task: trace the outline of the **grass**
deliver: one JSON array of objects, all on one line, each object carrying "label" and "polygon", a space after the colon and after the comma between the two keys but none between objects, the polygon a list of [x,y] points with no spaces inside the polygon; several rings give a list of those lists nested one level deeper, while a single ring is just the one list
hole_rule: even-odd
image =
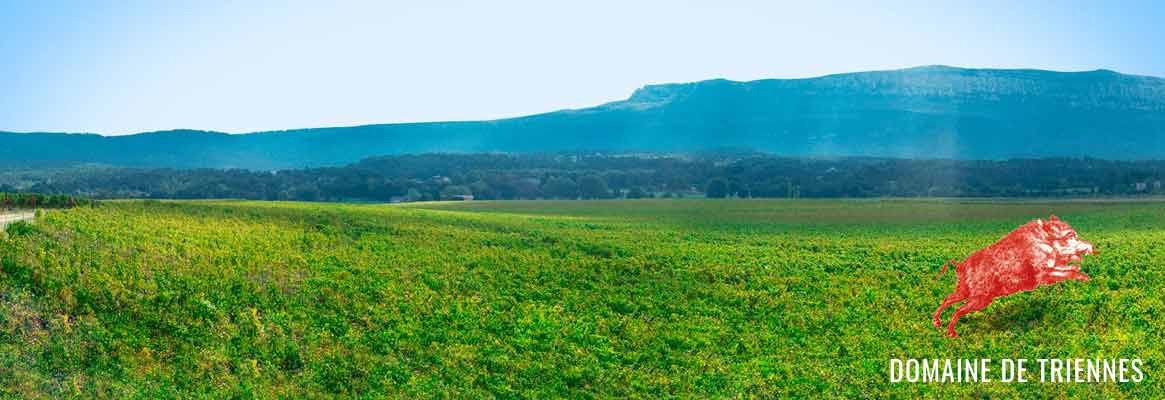
[{"label": "grass", "polygon": [[[245,202],[107,202],[101,208],[53,211],[0,242],[0,394],[10,397],[212,398],[435,397],[845,397],[1160,397],[1165,391],[1159,382],[1165,284],[1159,262],[1165,255],[1165,202],[985,202],[929,201],[635,200],[435,203],[397,206]],[[1023,222],[1052,213],[1066,220],[1103,252],[1083,262],[1092,282],[1068,282],[1004,298],[959,323],[960,339],[948,339],[930,325],[929,315],[954,285],[953,274],[934,280],[941,263],[989,244]],[[1142,358],[1149,379],[1137,384],[890,384],[886,360],[894,358]]]}]

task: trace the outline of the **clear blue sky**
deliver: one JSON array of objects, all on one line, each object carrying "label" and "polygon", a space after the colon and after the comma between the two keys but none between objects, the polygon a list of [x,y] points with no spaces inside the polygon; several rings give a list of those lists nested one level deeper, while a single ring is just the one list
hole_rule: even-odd
[{"label": "clear blue sky", "polygon": [[1165,76],[1165,6],[1148,2],[983,2],[635,1],[424,1],[314,2],[272,1],[216,2],[147,1],[15,2],[0,0],[0,130],[90,132],[120,134],[180,127],[234,132],[411,121],[489,119],[592,105],[624,98],[643,84],[725,78],[737,80],[813,76],[832,73],[933,64],[978,67],[1026,67],[1059,70],[1111,69],[1128,73]]}]

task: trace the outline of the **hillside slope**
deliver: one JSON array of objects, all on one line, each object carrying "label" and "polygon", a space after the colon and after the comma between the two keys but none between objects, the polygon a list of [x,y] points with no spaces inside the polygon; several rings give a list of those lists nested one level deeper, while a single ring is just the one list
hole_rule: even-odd
[{"label": "hillside slope", "polygon": [[307,129],[234,135],[212,132],[181,130],[112,137],[88,134],[0,133],[0,166],[34,166],[91,163],[152,167],[281,168],[344,164],[375,155],[428,152],[511,152],[581,150],[626,151],[690,151],[725,147],[746,148],[792,156],[850,156],[994,159],[1013,157],[1086,156],[1111,159],[1165,159],[1165,79],[1121,74],[1104,70],[1071,73],[1034,70],[963,69],[938,65],[900,70],[851,73],[804,79],[776,79],[741,82],[722,80],[645,86],[626,99],[593,107],[491,121],[414,123]]}]

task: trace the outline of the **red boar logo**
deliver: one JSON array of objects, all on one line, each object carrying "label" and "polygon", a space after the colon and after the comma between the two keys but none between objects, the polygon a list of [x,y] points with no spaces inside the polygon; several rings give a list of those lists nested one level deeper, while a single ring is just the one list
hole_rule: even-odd
[{"label": "red boar logo", "polygon": [[1066,280],[1088,281],[1090,277],[1079,271],[1079,265],[1071,264],[1082,260],[1082,255],[1095,254],[1092,244],[1079,239],[1074,229],[1065,222],[1052,215],[1048,221],[1036,220],[1019,227],[994,244],[973,253],[960,263],[953,259],[942,266],[940,278],[950,264],[955,264],[957,280],[955,291],[946,298],[934,313],[932,322],[936,328],[942,328],[941,314],[947,307],[966,300],[965,304],[956,309],[947,327],[947,336],[958,337],[955,328],[958,319],[964,315],[987,307],[995,298],[1033,289],[1040,285],[1049,285]]}]

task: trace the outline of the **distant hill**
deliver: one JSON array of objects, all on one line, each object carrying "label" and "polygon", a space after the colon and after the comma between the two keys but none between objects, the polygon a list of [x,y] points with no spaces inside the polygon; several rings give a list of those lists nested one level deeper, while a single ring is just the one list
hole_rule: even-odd
[{"label": "distant hill", "polygon": [[714,148],[745,148],[788,156],[834,157],[841,156],[977,159],[1028,157],[1086,156],[1109,159],[1165,159],[1165,79],[1121,74],[1112,71],[1062,72],[1035,70],[968,69],[930,66],[899,70],[850,73],[803,79],[775,79],[741,82],[722,80],[645,86],[626,99],[589,108],[489,121],[414,123],[306,129],[233,135],[214,132],[180,130],[111,137],[88,134],[34,133],[0,133],[0,166],[32,167],[90,163],[130,166],[276,169],[346,164],[369,156],[429,152],[539,152],[573,150],[620,151],[696,151]]}]

